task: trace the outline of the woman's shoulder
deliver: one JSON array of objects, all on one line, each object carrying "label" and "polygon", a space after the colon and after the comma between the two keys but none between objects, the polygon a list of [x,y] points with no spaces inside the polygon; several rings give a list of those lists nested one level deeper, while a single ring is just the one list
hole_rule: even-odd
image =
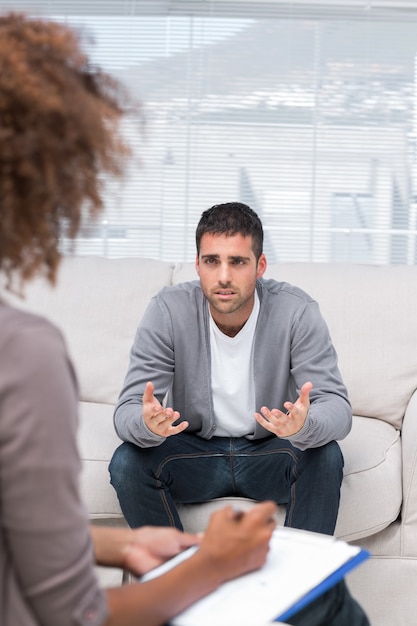
[{"label": "woman's shoulder", "polygon": [[18,349],[20,346],[28,352],[32,350],[37,351],[40,347],[44,352],[49,346],[53,345],[55,349],[59,346],[65,349],[63,337],[59,329],[52,323],[44,317],[35,313],[21,309],[0,301],[0,349],[3,351],[9,349]]}]

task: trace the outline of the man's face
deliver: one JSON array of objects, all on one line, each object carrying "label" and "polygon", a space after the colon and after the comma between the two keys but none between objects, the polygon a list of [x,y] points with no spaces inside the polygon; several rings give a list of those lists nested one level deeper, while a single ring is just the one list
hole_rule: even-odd
[{"label": "man's face", "polygon": [[239,234],[230,236],[205,233],[202,237],[200,245],[200,253],[196,260],[196,267],[203,292],[209,302],[211,313],[215,321],[222,324],[239,326],[244,324],[248,318],[253,308],[256,280],[264,274],[266,267],[266,259],[263,253],[257,263],[252,247],[252,237]]}]

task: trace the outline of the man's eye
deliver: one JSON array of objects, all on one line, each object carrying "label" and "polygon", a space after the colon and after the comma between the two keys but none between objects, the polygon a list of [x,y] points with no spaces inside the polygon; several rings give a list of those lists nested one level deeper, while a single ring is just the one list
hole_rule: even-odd
[{"label": "man's eye", "polygon": [[207,258],[204,260],[205,264],[214,264],[216,263],[216,259],[212,258]]}]

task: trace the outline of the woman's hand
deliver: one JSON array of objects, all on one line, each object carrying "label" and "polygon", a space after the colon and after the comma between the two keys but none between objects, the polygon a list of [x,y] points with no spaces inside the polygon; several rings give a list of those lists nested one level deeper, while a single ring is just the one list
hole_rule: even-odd
[{"label": "woman's hand", "polygon": [[211,567],[220,574],[222,582],[259,568],[264,564],[269,550],[269,544],[271,536],[276,525],[275,516],[277,508],[275,503],[267,501],[255,505],[247,512],[237,511],[230,506],[213,513],[199,549],[194,556],[207,561],[206,568]]},{"label": "woman's hand", "polygon": [[169,527],[157,527],[145,526],[131,531],[130,540],[123,550],[123,568],[136,575],[142,575],[191,546],[200,544],[203,535],[183,532],[175,528]]},{"label": "woman's hand", "polygon": [[105,566],[118,567],[129,571],[136,576],[140,576],[187,548],[200,543],[202,538],[201,534],[194,534],[182,532],[176,528],[166,527],[157,527],[145,526],[137,529],[121,528],[114,528],[95,525],[91,525],[90,529],[94,547],[97,564]]}]

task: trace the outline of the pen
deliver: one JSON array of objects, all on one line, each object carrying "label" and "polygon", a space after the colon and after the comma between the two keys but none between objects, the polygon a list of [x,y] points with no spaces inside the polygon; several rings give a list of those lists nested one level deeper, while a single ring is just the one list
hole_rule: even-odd
[{"label": "pen", "polygon": [[244,513],[241,509],[239,509],[236,507],[232,507],[234,519],[238,521],[239,520],[243,517]]}]

